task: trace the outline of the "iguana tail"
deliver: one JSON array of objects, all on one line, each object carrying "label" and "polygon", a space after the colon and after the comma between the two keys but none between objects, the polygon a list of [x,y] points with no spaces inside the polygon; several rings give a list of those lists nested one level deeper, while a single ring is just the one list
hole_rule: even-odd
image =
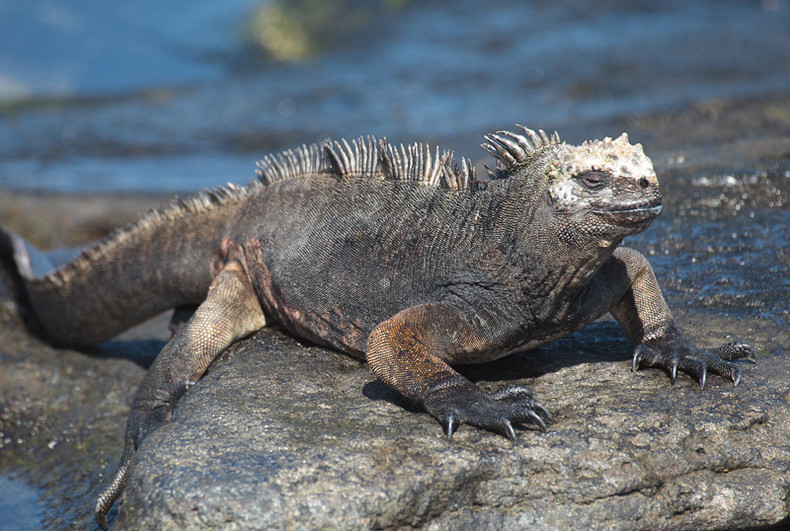
[{"label": "iguana tail", "polygon": [[173,307],[200,303],[204,298],[215,273],[213,269],[220,254],[221,241],[235,220],[243,199],[250,194],[251,189],[229,186],[199,193],[184,200],[178,199],[145,215],[137,221],[82,249],[59,249],[51,251],[41,251],[0,224],[0,255],[12,260],[24,284],[27,296],[36,316],[48,334],[59,343],[77,346],[93,344],[110,338],[128,328]]}]

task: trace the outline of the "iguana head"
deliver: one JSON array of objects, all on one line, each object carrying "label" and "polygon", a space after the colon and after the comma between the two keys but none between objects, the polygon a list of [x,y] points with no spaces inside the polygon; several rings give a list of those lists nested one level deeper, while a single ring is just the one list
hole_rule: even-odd
[{"label": "iguana head", "polygon": [[503,131],[485,136],[488,143],[482,146],[499,160],[498,173],[502,176],[529,181],[533,201],[540,196],[555,218],[559,234],[577,242],[584,233],[597,241],[600,246],[608,246],[628,235],[643,231],[660,212],[662,201],[657,178],[651,161],[644,153],[641,144],[630,144],[625,133],[616,139],[592,140],[576,146],[561,142],[557,133],[549,137],[541,130],[536,132],[520,126],[524,131],[524,135]]}]

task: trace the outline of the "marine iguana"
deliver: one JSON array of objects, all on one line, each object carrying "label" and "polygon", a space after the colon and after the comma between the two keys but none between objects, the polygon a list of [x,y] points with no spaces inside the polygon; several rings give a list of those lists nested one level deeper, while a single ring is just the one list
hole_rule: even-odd
[{"label": "marine iguana", "polygon": [[544,430],[552,415],[521,385],[486,393],[452,369],[451,365],[488,361],[562,338],[610,311],[635,343],[632,371],[643,365],[665,368],[674,382],[678,369],[696,377],[702,389],[709,370],[739,383],[741,372],[737,358],[756,359],[752,347],[737,341],[715,349],[698,349],[679,333],[646,257],[632,249],[619,246],[623,238],[646,229],[661,211],[662,199],[653,165],[640,144],[630,145],[627,135],[571,146],[554,135],[521,127],[522,133],[503,131],[486,135],[483,146],[498,162],[487,180],[478,180],[469,160],[418,143],[399,147],[371,137],[306,146],[262,159],[255,180],[243,188],[229,185],[169,203],[79,252],[41,252],[0,225],[0,247],[13,256],[34,312],[49,336],[64,344],[77,346],[98,343],[164,310],[198,305],[190,319],[174,333],[143,379],[132,404],[118,473],[96,501],[97,523],[106,529],[106,514],[126,484],[138,448],[149,433],[168,422],[187,386],[200,379],[213,359],[234,342],[275,321],[298,337],[366,359],[376,376],[437,419],[450,439],[461,422],[516,438],[513,424],[532,423]]}]

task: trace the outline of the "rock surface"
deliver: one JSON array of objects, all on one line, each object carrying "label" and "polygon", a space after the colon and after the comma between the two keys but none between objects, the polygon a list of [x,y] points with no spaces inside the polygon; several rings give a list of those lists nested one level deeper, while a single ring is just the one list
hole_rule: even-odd
[{"label": "rock surface", "polygon": [[[749,370],[741,387],[716,379],[704,393],[686,377],[673,388],[660,372],[629,373],[627,347],[613,323],[602,323],[540,356],[524,355],[467,372],[487,389],[506,383],[528,384],[554,412],[557,420],[545,434],[526,428],[515,445],[501,437],[463,427],[449,444],[432,418],[405,411],[357,362],[314,348],[306,349],[276,333],[264,332],[231,350],[230,357],[186,397],[172,425],[159,431],[146,447],[124,501],[120,527],[130,529],[222,527],[235,528],[381,528],[425,526],[432,529],[633,528],[750,526],[775,522],[786,515],[790,450],[781,435],[790,435],[787,389],[776,389],[772,375],[788,371],[788,360],[766,355],[758,370]],[[726,319],[711,324],[726,328]]]},{"label": "rock surface", "polygon": [[[556,417],[548,432],[521,429],[517,443],[463,425],[449,443],[432,417],[412,410],[372,376],[365,365],[340,354],[303,344],[275,329],[266,329],[230,348],[183,398],[172,423],[151,435],[143,446],[119,513],[110,514],[118,529],[178,528],[183,529],[317,528],[540,529],[565,528],[616,529],[743,528],[776,524],[790,514],[790,274],[789,234],[790,144],[786,122],[768,120],[790,109],[787,99],[751,105],[751,119],[770,126],[748,136],[716,133],[712,148],[690,140],[716,128],[711,120],[739,121],[741,105],[719,106],[714,119],[697,107],[675,117],[649,117],[625,126],[664,143],[649,151],[658,165],[668,209],[648,232],[627,242],[648,254],[683,331],[704,347],[737,338],[748,340],[759,350],[759,364],[744,364],[740,386],[711,375],[704,392],[685,374],[673,386],[661,371],[630,372],[630,344],[615,322],[604,319],[556,345],[461,371],[487,390],[518,382],[531,388]],[[95,496],[114,471],[131,396],[166,336],[166,321],[151,322],[119,339],[82,352],[54,347],[37,335],[7,269],[0,270],[0,473],[18,476],[41,488],[47,507],[42,525],[48,529],[90,528]],[[5,196],[0,201],[0,219],[40,243],[70,243],[114,225],[152,204],[150,197],[133,202],[107,199],[85,219],[66,218],[61,231],[68,240],[51,240],[47,221],[74,210],[81,199]]]}]

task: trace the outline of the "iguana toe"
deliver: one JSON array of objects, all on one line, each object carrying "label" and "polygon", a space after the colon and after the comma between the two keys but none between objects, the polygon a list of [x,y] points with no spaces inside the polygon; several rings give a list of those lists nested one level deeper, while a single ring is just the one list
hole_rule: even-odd
[{"label": "iguana toe", "polygon": [[684,372],[695,377],[699,381],[700,389],[704,389],[707,376],[707,369],[708,367],[704,360],[696,358],[691,355],[686,355],[679,360],[678,367]]},{"label": "iguana toe", "polygon": [[739,359],[744,359],[755,364],[757,361],[757,355],[755,349],[746,343],[735,341],[724,345],[715,349],[711,349],[712,353],[725,360],[732,361]]},{"label": "iguana toe", "polygon": [[[550,412],[541,404],[534,399],[534,395],[530,389],[520,386],[510,386],[493,392],[489,393],[489,397],[494,400],[501,402],[507,402],[517,404],[521,407],[521,414],[526,416],[528,421],[535,424],[545,431],[546,427],[546,421],[551,422],[553,418]],[[524,420],[516,420],[519,422],[524,422]]]},{"label": "iguana toe", "polygon": [[511,401],[524,399],[531,400],[533,399],[533,392],[529,389],[522,386],[508,386],[489,393],[489,397],[494,400],[501,401]]},{"label": "iguana toe", "polygon": [[649,344],[642,344],[636,347],[632,362],[632,368],[634,372],[642,366],[663,368],[669,372],[671,380],[675,381],[678,369],[694,377],[699,383],[701,390],[705,387],[708,373],[711,372],[732,380],[735,386],[739,384],[741,375],[741,368],[736,360],[744,359],[754,363],[756,359],[756,352],[752,347],[744,343],[736,342],[730,343],[714,349],[700,349],[682,337],[675,337],[664,341],[656,341]]},{"label": "iguana toe", "polygon": [[464,423],[502,434],[515,441],[516,435],[513,424],[533,424],[544,431],[552,418],[548,410],[534,399],[531,391],[527,388],[515,386],[502,389],[487,394],[471,383],[463,386],[445,388],[434,392],[424,404],[425,409],[442,423],[449,440],[459,424]]}]

